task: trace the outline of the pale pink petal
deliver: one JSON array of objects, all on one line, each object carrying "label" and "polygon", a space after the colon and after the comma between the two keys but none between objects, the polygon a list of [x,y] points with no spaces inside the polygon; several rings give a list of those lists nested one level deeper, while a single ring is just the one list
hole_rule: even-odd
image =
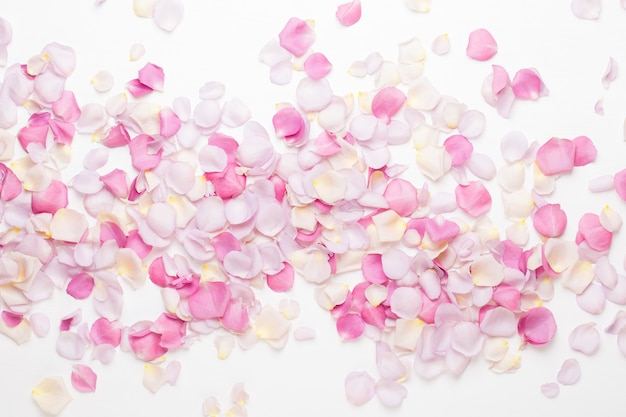
[{"label": "pale pink petal", "polygon": [[180,195],[187,194],[193,187],[195,183],[195,174],[193,169],[190,164],[182,162],[175,162],[169,165],[165,174],[165,179],[168,186],[175,192]]},{"label": "pale pink petal", "polygon": [[72,398],[66,387],[65,383],[61,377],[53,376],[42,379],[32,390],[32,394],[33,398],[37,404],[45,414],[55,416],[61,413],[64,408],[68,405]]},{"label": "pale pink petal", "polygon": [[541,385],[541,391],[544,396],[548,398],[554,398],[559,395],[560,391],[560,388],[559,384],[555,382],[550,382],[552,383],[546,383]]},{"label": "pale pink petal", "polygon": [[571,9],[574,15],[582,19],[594,20],[600,18],[601,8],[601,0],[572,0],[571,5]]},{"label": "pale pink petal", "polygon": [[250,119],[251,115],[250,110],[246,104],[240,100],[235,98],[224,103],[222,110],[221,120],[223,124],[229,127],[237,127],[242,125]]},{"label": "pale pink petal", "polygon": [[275,63],[270,69],[270,80],[273,84],[280,85],[284,85],[289,84],[293,76],[293,65],[290,60],[285,60]]},{"label": "pale pink petal", "polygon": [[518,332],[524,341],[533,345],[542,345],[551,341],[556,331],[556,323],[551,311],[544,307],[537,307],[529,310],[520,317],[518,323]]},{"label": "pale pink petal", "polygon": [[71,379],[72,385],[77,391],[86,393],[89,392],[94,392],[96,388],[97,376],[93,370],[89,367],[85,365],[79,364],[75,364],[71,375]]},{"label": "pale pink petal", "polygon": [[573,350],[581,352],[586,355],[593,355],[599,349],[600,343],[600,334],[593,322],[582,324],[573,329],[569,336],[569,345]]},{"label": "pale pink petal", "polygon": [[618,232],[622,225],[622,219],[620,215],[617,211],[612,209],[611,207],[607,205],[602,210],[599,215],[599,219],[602,227],[612,233]]},{"label": "pale pink petal", "polygon": [[315,34],[311,24],[296,17],[291,17],[287,23],[279,34],[279,41],[281,46],[293,54],[298,57],[303,56],[315,41]]},{"label": "pale pink petal", "polygon": [[61,119],[68,122],[75,122],[80,118],[81,112],[75,97],[71,91],[64,91],[60,98],[52,104],[52,109],[53,113]]},{"label": "pale pink petal", "polygon": [[98,92],[106,92],[110,91],[113,87],[114,83],[114,78],[112,73],[106,70],[102,70],[94,74],[90,81],[94,89]]},{"label": "pale pink petal", "polygon": [[221,109],[219,103],[215,100],[211,100],[207,99],[199,102],[194,109],[193,115],[193,119],[196,124],[201,127],[206,128],[212,128],[216,126],[220,121],[221,115]]},{"label": "pale pink petal", "polygon": [[81,360],[85,353],[87,348],[87,341],[82,338],[79,334],[71,331],[61,331],[57,337],[56,348],[57,353],[62,357],[71,360]]},{"label": "pale pink petal", "polygon": [[383,120],[386,124],[390,123],[391,119],[400,109],[406,101],[406,96],[402,91],[394,87],[386,87],[377,92],[372,101],[371,107],[372,109],[372,114],[378,118]]},{"label": "pale pink petal", "polygon": [[481,135],[484,131],[486,122],[485,117],[483,113],[477,110],[468,110],[462,114],[458,122],[457,128],[460,134],[468,138],[475,138]]},{"label": "pale pink petal", "polygon": [[489,211],[491,207],[492,201],[490,194],[481,182],[472,181],[465,185],[458,185],[455,190],[455,195],[457,200],[457,204],[459,208],[471,216],[475,217],[479,217]]},{"label": "pale pink petal", "polygon": [[603,312],[606,304],[606,297],[603,289],[601,285],[593,281],[582,293],[576,296],[576,302],[581,309],[591,314],[599,314]]},{"label": "pale pink petal", "polygon": [[166,366],[167,383],[170,385],[176,385],[179,376],[182,369],[182,365],[181,362],[175,360],[171,362]]},{"label": "pale pink petal", "polygon": [[467,168],[476,176],[481,179],[488,180],[493,179],[496,175],[496,169],[495,165],[493,161],[490,157],[485,154],[479,153],[473,153],[467,161]]},{"label": "pale pink petal", "polygon": [[188,300],[190,311],[194,318],[199,319],[206,319],[219,318],[223,316],[230,300],[231,292],[229,288],[225,283],[219,282],[208,282],[199,286],[198,290],[190,296]]},{"label": "pale pink petal", "polygon": [[447,54],[450,50],[451,46],[449,36],[448,34],[443,34],[438,36],[432,41],[431,49],[435,55],[443,55]]},{"label": "pale pink petal", "polygon": [[408,393],[407,387],[393,380],[387,379],[381,379],[376,384],[375,390],[377,396],[383,405],[392,408],[396,408],[400,406]]},{"label": "pale pink petal", "polygon": [[395,211],[401,216],[406,217],[410,216],[417,208],[418,204],[417,199],[418,194],[416,188],[410,182],[399,178],[391,180],[388,184],[383,194],[389,205],[389,208]]},{"label": "pale pink petal", "polygon": [[604,116],[605,113],[603,99],[601,98],[597,100],[594,106],[594,110],[597,115]]},{"label": "pale pink petal", "polygon": [[365,323],[363,319],[360,315],[353,313],[349,313],[337,319],[336,326],[337,330],[340,336],[345,340],[351,340],[359,338],[363,333],[365,329]]},{"label": "pale pink petal", "polygon": [[539,74],[535,69],[529,68],[518,70],[513,79],[511,85],[516,98],[531,100],[535,100],[548,94],[547,90]]},{"label": "pale pink petal", "polygon": [[306,77],[299,82],[296,89],[296,95],[297,103],[304,112],[317,112],[322,110],[332,102],[333,92],[327,79],[326,78],[316,79]]},{"label": "pale pink petal", "polygon": [[159,237],[166,238],[172,235],[176,227],[176,213],[173,207],[166,203],[154,203],[148,210],[146,217],[147,224]]},{"label": "pale pink petal", "polygon": [[372,376],[365,371],[354,371],[347,375],[344,383],[344,387],[347,400],[352,404],[357,406],[365,404],[373,398],[376,392],[376,382]]},{"label": "pale pink petal", "polygon": [[467,56],[475,60],[484,61],[491,59],[497,52],[498,48],[495,40],[488,30],[482,28],[473,31],[470,33],[466,52]]},{"label": "pale pink petal", "polygon": [[159,132],[162,137],[168,138],[173,136],[180,130],[181,126],[181,120],[178,116],[172,109],[168,108],[163,108],[159,113],[159,120],[160,128]]},{"label": "pale pink petal", "polygon": [[513,311],[503,307],[494,307],[485,312],[480,321],[480,328],[483,333],[489,336],[496,337],[510,337],[515,334],[517,327],[517,320]]},{"label": "pale pink petal", "polygon": [[142,381],[143,384],[150,392],[155,393],[163,386],[167,383],[167,373],[165,369],[158,365],[152,364],[145,364],[144,369]]},{"label": "pale pink petal", "polygon": [[581,375],[581,371],[579,363],[575,358],[570,358],[564,361],[557,375],[558,382],[564,385],[573,385],[579,380]]},{"label": "pale pink petal", "polygon": [[284,49],[274,38],[267,43],[263,46],[259,54],[259,60],[266,65],[271,67],[282,61],[282,62],[289,61],[292,57],[290,52]]},{"label": "pale pink petal", "polygon": [[554,175],[569,172],[571,172],[575,165],[576,151],[576,145],[570,140],[557,138],[553,137],[544,144],[537,150],[536,161],[538,167],[544,175]]},{"label": "pale pink petal", "polygon": [[76,123],[76,128],[78,132],[90,134],[91,135],[98,130],[104,127],[109,118],[104,106],[96,103],[88,103],[81,108],[81,115],[79,119]]},{"label": "pale pink petal", "polygon": [[315,79],[319,79],[324,77],[331,71],[332,65],[328,60],[324,54],[317,52],[308,56],[304,63],[304,69],[306,73],[310,78]]},{"label": "pale pink petal", "polygon": [[158,27],[165,31],[170,32],[174,30],[180,23],[184,15],[184,8],[182,0],[157,0],[153,9],[152,16]]},{"label": "pale pink petal", "polygon": [[602,84],[605,89],[608,89],[612,81],[616,80],[618,73],[618,65],[614,58],[610,57],[608,62],[607,67],[602,77]]},{"label": "pale pink petal", "polygon": [[129,188],[128,184],[127,175],[125,171],[116,168],[109,173],[99,177],[99,180],[104,184],[104,188],[113,194],[116,198],[124,198],[128,197],[129,193]]}]

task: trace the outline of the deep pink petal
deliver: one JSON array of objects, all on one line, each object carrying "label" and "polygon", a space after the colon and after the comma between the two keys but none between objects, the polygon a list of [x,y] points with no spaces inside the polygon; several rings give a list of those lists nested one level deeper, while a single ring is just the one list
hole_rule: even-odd
[{"label": "deep pink petal", "polygon": [[408,217],[418,208],[418,193],[416,188],[409,181],[399,178],[395,178],[388,183],[383,195],[389,204],[389,208],[393,210],[401,216]]},{"label": "deep pink petal", "polygon": [[535,345],[542,345],[550,342],[555,334],[557,327],[552,312],[544,307],[537,307],[529,310],[520,317],[518,323],[518,332],[520,336],[526,342]]},{"label": "deep pink petal", "polygon": [[492,201],[490,194],[481,182],[471,181],[466,185],[458,185],[455,190],[455,195],[457,200],[457,204],[459,208],[474,217],[479,217],[489,211],[491,207]]},{"label": "deep pink petal", "polygon": [[130,143],[130,136],[124,125],[119,123],[109,129],[102,140],[102,144],[110,148],[121,147],[126,145]]},{"label": "deep pink petal", "polygon": [[153,90],[159,91],[163,91],[164,85],[164,73],[163,68],[151,63],[147,63],[139,72],[138,79],[141,84],[148,87]]},{"label": "deep pink petal", "polygon": [[231,292],[228,286],[222,282],[206,282],[199,286],[198,290],[188,298],[188,302],[190,311],[193,317],[200,320],[209,319],[216,319],[223,316],[230,300]]},{"label": "deep pink petal", "polygon": [[578,222],[578,232],[576,240],[576,244],[580,244],[583,240],[588,244],[591,249],[601,252],[609,249],[612,241],[612,233],[604,228],[601,223],[598,215],[591,213],[585,213]]},{"label": "deep pink petal", "polygon": [[58,210],[67,207],[68,203],[68,192],[67,187],[63,182],[56,180],[51,180],[50,185],[43,191],[33,193],[31,197],[31,208],[34,214],[43,213],[49,213],[53,214]]},{"label": "deep pink petal", "polygon": [[138,98],[146,95],[155,90],[143,84],[137,79],[131,79],[126,85],[126,87],[130,93],[133,97]]},{"label": "deep pink petal", "polygon": [[332,64],[328,60],[324,54],[317,52],[308,56],[304,63],[304,69],[307,75],[311,78],[315,79],[319,79],[325,77],[329,73],[332,68]]},{"label": "deep pink petal", "polygon": [[485,61],[491,59],[497,52],[498,48],[495,40],[488,30],[482,28],[473,31],[470,33],[466,52],[467,56],[478,61]]},{"label": "deep pink petal", "polygon": [[353,340],[359,338],[363,333],[365,329],[365,322],[362,317],[358,314],[353,313],[349,313],[345,315],[338,318],[336,323],[336,327],[339,334],[343,339],[348,340]]},{"label": "deep pink petal", "polygon": [[45,125],[36,125],[28,126],[24,127],[19,130],[17,135],[19,143],[26,152],[28,147],[31,143],[41,144],[40,145],[45,148],[46,144],[46,140],[48,133],[49,127],[46,123]]},{"label": "deep pink petal", "polygon": [[382,254],[366,254],[362,261],[361,269],[364,279],[373,284],[383,284],[388,281],[388,277],[384,274],[382,263]]},{"label": "deep pink petal", "polygon": [[163,150],[164,149],[160,148],[155,152],[150,149],[150,145],[154,143],[155,139],[146,134],[141,134],[130,141],[129,148],[133,167],[140,171],[149,170],[154,168],[160,163]]},{"label": "deep pink petal", "polygon": [[454,135],[449,137],[444,141],[443,145],[446,150],[452,158],[452,166],[459,166],[463,164],[468,160],[471,155],[473,151],[473,145],[465,136],[461,135]]},{"label": "deep pink petal", "polygon": [[8,201],[12,200],[17,197],[21,194],[23,188],[22,184],[16,175],[4,164],[0,162],[0,201]]},{"label": "deep pink petal", "polygon": [[266,279],[268,287],[275,292],[284,292],[289,291],[293,287],[294,279],[294,270],[290,263],[283,262],[283,269],[279,272],[275,274],[267,274]]},{"label": "deep pink petal", "polygon": [[133,332],[128,335],[128,341],[132,350],[139,359],[147,362],[152,361],[161,357],[167,353],[168,349],[161,346],[161,335],[146,328],[144,329]]},{"label": "deep pink petal", "polygon": [[302,146],[308,139],[308,128],[307,123],[301,114],[294,107],[286,107],[281,109],[273,116],[272,121],[276,136],[284,139],[287,144],[291,146]]},{"label": "deep pink petal", "polygon": [[536,156],[536,162],[538,167],[544,175],[553,175],[571,172],[575,164],[576,147],[572,141],[568,139],[562,139],[554,137],[545,142],[537,151]]},{"label": "deep pink petal", "polygon": [[336,17],[341,25],[345,26],[349,26],[353,25],[359,21],[362,13],[360,0],[354,0],[350,2],[342,4],[337,7]]},{"label": "deep pink petal", "polygon": [[511,84],[515,97],[520,99],[535,100],[543,96],[547,95],[547,90],[540,76],[536,70],[529,68],[518,70],[514,77]]},{"label": "deep pink petal", "polygon": [[567,224],[567,219],[565,211],[561,209],[560,204],[546,204],[538,209],[533,216],[533,226],[542,236],[550,238],[561,236],[564,232]]},{"label": "deep pink petal", "polygon": [[297,57],[303,56],[315,41],[315,34],[311,26],[307,22],[292,16],[279,34],[279,42],[281,46]]},{"label": "deep pink petal", "polygon": [[108,344],[113,347],[119,346],[122,338],[122,325],[116,321],[110,321],[105,318],[98,318],[92,325],[89,336],[94,345]]},{"label": "deep pink petal", "polygon": [[400,90],[394,87],[385,87],[378,92],[374,97],[372,101],[372,113],[373,115],[389,124],[391,119],[400,109],[406,101],[406,95]]},{"label": "deep pink petal", "polygon": [[86,393],[90,392],[94,392],[96,388],[97,376],[93,370],[89,367],[85,365],[81,364],[73,364],[73,370],[71,374],[71,381],[72,385],[77,391]]},{"label": "deep pink petal", "polygon": [[596,160],[597,150],[590,138],[586,136],[580,136],[573,139],[572,142],[575,147],[574,166],[584,166]]},{"label": "deep pink petal", "polygon": [[183,345],[183,339],[186,334],[186,329],[187,323],[171,313],[162,313],[154,322],[150,328],[150,330],[161,335],[159,344],[164,348],[169,349],[176,349]]},{"label": "deep pink petal", "polygon": [[229,302],[221,319],[221,324],[228,330],[235,333],[243,333],[249,325],[248,307],[242,303],[241,300]]},{"label": "deep pink petal", "polygon": [[94,280],[89,274],[85,273],[81,273],[76,275],[71,278],[66,289],[67,293],[76,299],[84,299],[90,296],[95,284]]},{"label": "deep pink petal", "polygon": [[53,137],[54,142],[65,145],[71,145],[74,135],[76,131],[76,127],[73,123],[57,119],[52,119],[49,124],[49,127]]}]

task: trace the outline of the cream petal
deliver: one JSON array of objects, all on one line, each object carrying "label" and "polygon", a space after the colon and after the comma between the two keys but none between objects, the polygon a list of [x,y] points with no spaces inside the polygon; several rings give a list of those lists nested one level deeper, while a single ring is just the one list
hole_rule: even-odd
[{"label": "cream petal", "polygon": [[226,359],[230,356],[236,345],[235,337],[230,333],[216,335],[214,342],[217,351],[217,355],[220,360]]},{"label": "cream petal", "polygon": [[525,219],[529,216],[535,207],[532,195],[528,190],[522,188],[513,192],[502,191],[502,195],[505,217],[510,220],[517,221]]},{"label": "cream petal", "polygon": [[261,311],[256,317],[253,322],[253,326],[256,333],[259,338],[265,340],[278,340],[284,337],[289,332],[290,324],[286,318],[270,305],[266,303],[263,307]]},{"label": "cream petal", "polygon": [[450,51],[451,45],[448,33],[437,36],[434,40],[431,45],[431,49],[434,54],[439,55],[445,55]]},{"label": "cream petal", "polygon": [[33,389],[32,394],[34,400],[44,413],[55,416],[61,413],[62,410],[68,405],[72,398],[62,378],[57,376],[43,378]]},{"label": "cream petal", "polygon": [[429,81],[424,77],[422,77],[410,86],[407,96],[407,106],[421,110],[431,110],[435,108],[441,99],[441,95]]},{"label": "cream petal", "polygon": [[405,220],[392,210],[387,210],[371,217],[376,229],[379,242],[383,243],[386,242],[391,242],[400,241],[406,229],[407,224]]},{"label": "cream petal", "polygon": [[501,283],[504,278],[504,269],[502,265],[496,261],[492,255],[481,255],[471,264],[470,271],[474,285],[479,286],[487,286],[492,287]]},{"label": "cream petal", "polygon": [[143,377],[142,381],[145,388],[147,388],[150,392],[155,393],[163,386],[167,383],[168,378],[166,370],[162,367],[158,365],[152,364],[145,364],[144,366]]},{"label": "cream petal", "polygon": [[102,70],[93,75],[90,81],[93,87],[96,91],[101,93],[110,91],[114,85],[114,78],[112,73],[106,70]]},{"label": "cream petal", "polygon": [[50,222],[50,233],[52,238],[56,240],[74,243],[79,242],[88,230],[88,223],[84,215],[72,209],[67,209],[63,208],[56,211]]}]

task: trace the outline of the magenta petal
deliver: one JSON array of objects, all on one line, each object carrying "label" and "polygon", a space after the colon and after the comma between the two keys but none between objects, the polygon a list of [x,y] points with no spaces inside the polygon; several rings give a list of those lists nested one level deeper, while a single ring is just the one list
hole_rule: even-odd
[{"label": "magenta petal", "polygon": [[22,184],[15,174],[7,166],[0,162],[0,201],[9,201],[15,198],[21,194],[23,188]]},{"label": "magenta petal", "polygon": [[51,180],[50,185],[43,191],[33,193],[31,197],[31,207],[34,214],[43,213],[48,213],[53,214],[58,210],[62,208],[66,208],[68,204],[68,192],[67,187],[63,182],[56,180]]},{"label": "magenta petal", "polygon": [[153,90],[159,91],[163,91],[164,85],[164,72],[162,68],[156,65],[151,63],[147,63],[139,72],[138,79],[141,84],[148,87]]},{"label": "magenta petal", "polygon": [[304,69],[306,73],[310,78],[317,79],[323,78],[325,76],[331,71],[332,65],[328,60],[324,54],[316,52],[308,56],[304,63]]},{"label": "magenta petal", "polygon": [[342,4],[337,7],[336,17],[341,25],[345,26],[349,26],[353,25],[359,21],[362,13],[360,0],[354,0],[350,2]]},{"label": "magenta petal", "polygon": [[365,322],[362,317],[358,314],[353,313],[349,313],[337,319],[336,326],[338,332],[341,337],[346,340],[353,340],[359,338],[363,333],[365,329]]},{"label": "magenta petal", "polygon": [[17,136],[20,144],[24,150],[28,152],[28,146],[32,143],[40,144],[44,149],[46,145],[46,140],[48,133],[49,127],[47,123],[43,125],[33,125],[24,127],[19,130]]},{"label": "magenta petal", "polygon": [[146,328],[144,329],[133,332],[128,335],[128,341],[132,350],[139,359],[148,362],[159,358],[166,354],[168,350],[160,345],[161,339],[161,335]]},{"label": "magenta petal", "polygon": [[552,339],[556,332],[556,323],[551,311],[544,307],[537,307],[529,310],[520,317],[518,323],[518,332],[520,336],[526,342],[535,345],[542,345],[548,343]]},{"label": "magenta petal", "polygon": [[279,34],[279,42],[281,46],[297,57],[303,56],[315,41],[315,33],[308,23],[298,18],[293,17],[292,16]]},{"label": "magenta petal", "polygon": [[537,209],[533,217],[533,225],[537,231],[539,233],[543,236],[549,238],[561,236],[565,230],[567,222],[566,213],[561,209],[559,204],[547,204]]},{"label": "magenta petal", "polygon": [[388,124],[393,116],[399,111],[406,101],[406,95],[400,90],[394,87],[385,87],[378,92],[374,97],[372,101],[372,114],[378,118],[383,120]]},{"label": "magenta petal", "polygon": [[486,213],[491,208],[492,200],[490,194],[481,182],[472,181],[465,185],[458,185],[455,190],[455,195],[457,200],[457,204],[459,208],[474,217],[478,217]]},{"label": "magenta petal", "polygon": [[554,137],[550,139],[537,150],[536,157],[536,162],[538,167],[544,175],[554,175],[564,173],[571,172],[575,164],[576,147],[572,141],[567,139],[562,139]]},{"label": "magenta petal", "polygon": [[591,213],[585,213],[578,222],[578,234],[576,239],[576,243],[579,244],[584,241],[588,244],[591,249],[601,252],[609,249],[612,241],[612,233],[604,228],[601,223],[598,215]]},{"label": "magenta petal", "polygon": [[97,376],[93,370],[89,367],[85,365],[79,364],[73,365],[73,370],[71,374],[71,381],[72,385],[77,391],[86,393],[90,392],[94,392],[96,388]]},{"label": "magenta petal", "polygon": [[494,38],[486,29],[481,28],[470,33],[466,52],[467,56],[478,61],[486,61],[493,57],[497,52],[498,47]]},{"label": "magenta petal", "polygon": [[272,122],[277,137],[284,139],[288,146],[299,146],[304,144],[308,139],[308,124],[300,113],[294,107],[288,107],[280,109],[273,117]]},{"label": "magenta petal", "polygon": [[293,287],[294,279],[294,270],[291,264],[283,262],[283,269],[279,272],[275,274],[267,274],[266,278],[268,287],[275,292],[284,292],[289,291]]},{"label": "magenta petal", "polygon": [[85,273],[80,273],[80,274],[73,276],[70,280],[66,289],[67,293],[76,299],[84,299],[88,297],[91,293],[95,285],[94,280],[89,274]]},{"label": "magenta petal", "polygon": [[526,68],[518,71],[513,78],[511,85],[516,98],[531,100],[535,100],[547,94],[547,91],[540,76],[535,69]]},{"label": "magenta petal", "polygon": [[199,286],[196,292],[189,296],[188,302],[190,311],[193,317],[200,320],[209,319],[216,319],[223,316],[230,300],[231,292],[228,286],[222,282],[206,282]]},{"label": "magenta petal", "polygon": [[573,139],[572,142],[575,147],[574,166],[583,166],[588,164],[594,161],[597,154],[597,150],[590,138],[584,136],[580,136]]},{"label": "magenta petal", "polygon": [[150,93],[155,90],[143,84],[137,79],[131,79],[126,85],[126,87],[132,96],[136,98],[141,97]]}]

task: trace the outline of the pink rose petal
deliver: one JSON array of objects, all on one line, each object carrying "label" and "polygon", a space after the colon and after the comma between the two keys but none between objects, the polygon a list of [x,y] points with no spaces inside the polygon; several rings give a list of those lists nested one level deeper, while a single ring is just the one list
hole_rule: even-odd
[{"label": "pink rose petal", "polygon": [[544,175],[553,175],[571,172],[575,165],[576,151],[576,145],[569,139],[551,138],[537,150],[536,161],[538,167]]},{"label": "pink rose petal", "polygon": [[490,194],[481,182],[472,181],[465,185],[459,185],[456,187],[455,192],[458,207],[471,216],[475,217],[479,217],[489,211],[491,207],[492,201]]},{"label": "pink rose petal", "polygon": [[304,63],[304,69],[306,73],[310,78],[315,79],[319,79],[324,77],[331,71],[332,65],[328,60],[324,54],[317,52],[308,56]]},{"label": "pink rose petal", "polygon": [[529,310],[520,317],[518,323],[518,332],[519,334],[525,342],[535,345],[542,345],[551,341],[556,332],[556,323],[551,311],[544,307],[537,307]]},{"label": "pink rose petal", "polygon": [[372,376],[365,371],[354,371],[347,375],[344,383],[344,387],[347,400],[352,404],[357,406],[365,404],[373,398],[376,393],[376,382]]},{"label": "pink rose petal", "polygon": [[311,26],[307,22],[292,16],[279,34],[279,41],[281,46],[296,56],[299,57],[305,54],[307,50],[311,47],[315,40],[315,34]]},{"label": "pink rose petal", "polygon": [[383,120],[386,124],[390,123],[391,119],[400,109],[406,101],[406,95],[400,90],[394,87],[387,87],[380,90],[374,97],[372,101],[372,114],[378,118]]},{"label": "pink rose petal", "polygon": [[350,2],[341,4],[337,8],[336,17],[341,25],[345,26],[352,26],[360,20],[362,11],[361,8],[361,0],[354,0]]},{"label": "pink rose petal", "polygon": [[71,376],[71,381],[72,385],[77,391],[85,393],[94,392],[96,388],[97,376],[93,370],[89,367],[85,365],[79,364],[74,364]]},{"label": "pink rose petal", "polygon": [[470,33],[466,52],[467,56],[475,60],[484,61],[491,59],[497,52],[497,45],[495,40],[488,30],[482,28],[473,31]]},{"label": "pink rose petal", "polygon": [[359,338],[363,333],[365,329],[365,323],[363,319],[360,315],[354,313],[350,313],[340,317],[336,322],[336,327],[339,334],[344,340],[353,340]]},{"label": "pink rose petal", "polygon": [[535,69],[529,68],[518,70],[513,79],[511,85],[514,94],[516,98],[530,100],[535,100],[548,94],[547,90],[539,74]]},{"label": "pink rose petal", "polygon": [[533,216],[533,225],[539,234],[545,237],[559,237],[564,233],[567,222],[567,218],[565,212],[561,209],[559,204],[546,204],[538,209]]}]

